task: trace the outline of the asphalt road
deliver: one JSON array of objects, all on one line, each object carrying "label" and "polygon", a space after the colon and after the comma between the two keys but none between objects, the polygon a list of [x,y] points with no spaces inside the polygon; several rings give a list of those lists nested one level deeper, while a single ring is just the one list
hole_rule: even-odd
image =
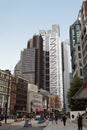
[{"label": "asphalt road", "polygon": [[18,125],[10,125],[12,124],[8,125],[0,126],[0,130],[43,130],[44,127],[40,126],[42,127],[25,127]]},{"label": "asphalt road", "polygon": [[[35,124],[34,126],[30,127],[24,127],[24,121],[22,122],[17,122],[9,124],[2,124],[2,126],[0,126],[0,130],[43,130],[44,126],[41,126],[37,124],[38,125]],[[36,125],[36,126],[35,127],[35,125]]]}]

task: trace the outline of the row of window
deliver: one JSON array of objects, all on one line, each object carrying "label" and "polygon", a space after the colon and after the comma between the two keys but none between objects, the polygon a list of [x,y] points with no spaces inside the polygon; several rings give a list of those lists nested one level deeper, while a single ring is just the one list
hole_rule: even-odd
[{"label": "row of window", "polygon": [[7,93],[8,92],[8,88],[6,87],[0,86],[0,92]]},{"label": "row of window", "polygon": [[0,79],[0,84],[4,84],[2,85],[7,86],[8,84],[8,82],[6,80],[2,79]]},{"label": "row of window", "polygon": [[41,104],[42,103],[42,99],[41,101],[35,100],[32,102],[35,104]]},{"label": "row of window", "polygon": [[85,43],[87,42],[87,34],[84,38],[83,44],[82,45],[82,49],[86,48],[85,47]]},{"label": "row of window", "polygon": [[43,97],[40,95],[33,95],[33,98],[40,99]]},{"label": "row of window", "polygon": [[87,63],[83,69],[84,78],[84,82],[87,82]]},{"label": "row of window", "polygon": [[83,76],[83,72],[81,68],[80,71],[80,76]]},{"label": "row of window", "polygon": [[6,102],[7,98],[7,95],[1,94],[0,95],[0,100],[3,100],[3,98]]}]

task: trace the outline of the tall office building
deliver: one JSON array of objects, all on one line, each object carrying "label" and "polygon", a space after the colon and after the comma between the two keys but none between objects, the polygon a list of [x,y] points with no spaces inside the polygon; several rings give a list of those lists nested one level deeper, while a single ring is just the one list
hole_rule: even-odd
[{"label": "tall office building", "polygon": [[82,47],[82,54],[83,58],[82,56],[83,62],[83,79],[84,83],[87,83],[87,0],[85,1],[83,1],[81,8],[79,12],[78,18],[79,18],[81,25],[81,32],[80,43]]},{"label": "tall office building", "polygon": [[72,69],[73,77],[76,75],[80,77],[82,79],[83,79],[83,75],[82,64],[83,66],[82,57],[82,48],[80,42],[81,29],[81,25],[79,19],[77,19],[70,27],[70,33],[69,31],[70,35],[70,44],[71,50],[72,64]]},{"label": "tall office building", "polygon": [[24,78],[30,83],[37,85],[39,89],[42,88],[43,88],[43,70],[44,72],[43,63],[43,40],[41,36],[39,35],[34,35],[36,36],[32,36],[34,37],[28,41],[27,48],[25,49],[21,52],[21,56],[20,60],[16,66],[15,69],[15,74],[16,76],[20,76]]},{"label": "tall office building", "polygon": [[[63,91],[62,76],[62,62],[61,49],[60,34],[59,26],[57,25],[52,25],[52,29],[48,30],[47,31],[45,34],[45,38],[43,39],[45,39],[44,43],[45,47],[45,49],[49,51],[49,74],[50,80],[49,78],[50,84],[50,93],[57,95],[59,95],[61,100],[61,103],[63,103]],[[63,104],[62,105],[63,107]]]},{"label": "tall office building", "polygon": [[44,78],[43,76],[44,82],[44,90],[49,91],[49,82],[50,84],[49,79],[49,37],[46,32],[45,30],[40,30],[39,32],[43,39],[43,60],[44,74]]},{"label": "tall office building", "polygon": [[67,93],[70,87],[70,79],[71,81],[70,76],[71,72],[72,74],[71,63],[71,56],[70,49],[70,45],[69,41],[65,41],[63,42],[62,43],[62,59],[63,63],[62,61],[63,65],[63,107],[66,112],[70,111],[69,110],[67,97]]}]

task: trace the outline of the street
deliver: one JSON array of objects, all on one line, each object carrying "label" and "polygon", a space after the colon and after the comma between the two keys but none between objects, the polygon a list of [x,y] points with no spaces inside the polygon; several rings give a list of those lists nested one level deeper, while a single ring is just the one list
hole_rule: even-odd
[{"label": "street", "polygon": [[35,126],[31,127],[23,127],[24,122],[17,122],[19,123],[6,124],[2,124],[4,125],[0,126],[0,130],[26,130],[24,129],[28,130],[26,129],[35,130],[43,130],[43,126],[38,127],[40,126],[33,127]]},{"label": "street", "polygon": [[[32,127],[24,127],[24,121],[18,122],[16,122],[4,124],[1,126],[0,125],[0,130],[78,130],[77,125],[78,124],[72,123],[68,118],[66,125],[67,126],[64,126],[62,121],[60,120],[59,119],[57,125],[54,120],[53,124],[51,121],[48,121],[44,123],[38,124],[37,121],[33,120],[32,121]],[[83,130],[87,130],[87,128],[83,127]]]},{"label": "street", "polygon": [[[47,127],[44,128],[44,130],[78,130],[77,124],[73,123],[68,119],[66,125],[67,126],[64,126],[62,121],[60,120],[59,119],[57,125],[54,120],[53,125],[52,122],[49,123]],[[87,128],[83,128],[83,130],[87,130]]]},{"label": "street", "polygon": [[31,121],[32,123],[32,127],[24,127],[24,121],[16,122],[11,121],[11,123],[6,123],[8,124],[3,123],[1,127],[0,125],[0,130],[26,130],[24,129],[28,130],[26,129],[35,130],[43,130],[43,129],[46,125],[46,123],[38,124],[37,121],[33,120]]}]

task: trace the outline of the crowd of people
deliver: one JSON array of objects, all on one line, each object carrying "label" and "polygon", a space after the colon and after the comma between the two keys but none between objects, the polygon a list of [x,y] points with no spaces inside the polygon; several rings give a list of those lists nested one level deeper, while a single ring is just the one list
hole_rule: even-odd
[{"label": "crowd of people", "polygon": [[[50,117],[52,122],[52,124],[54,120],[56,124],[58,123],[58,119],[61,119],[61,121],[62,121],[64,126],[66,126],[67,116],[66,114],[61,115],[61,118],[59,116],[58,112],[56,112],[54,113],[54,112],[50,113]],[[79,113],[78,112],[77,118],[77,122],[78,130],[82,130],[83,128],[83,119],[81,114]]]},{"label": "crowd of people", "polygon": [[54,120],[56,124],[58,123],[58,119],[60,119],[63,123],[64,127],[66,124],[67,116],[68,115],[64,114],[60,116],[58,112],[57,111],[55,112],[50,113],[50,119],[52,122],[52,124]]}]

